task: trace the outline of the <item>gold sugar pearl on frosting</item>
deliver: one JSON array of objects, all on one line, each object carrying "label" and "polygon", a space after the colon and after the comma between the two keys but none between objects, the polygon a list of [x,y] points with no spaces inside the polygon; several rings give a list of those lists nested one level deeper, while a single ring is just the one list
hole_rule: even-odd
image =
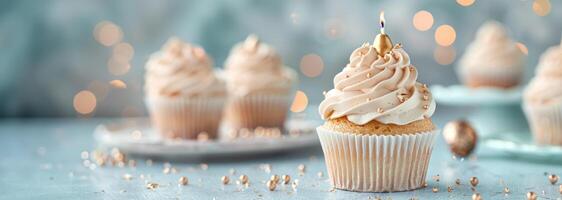
[{"label": "gold sugar pearl on frosting", "polygon": [[428,95],[424,95],[423,98],[423,100],[427,101],[428,99],[429,101],[429,96]]},{"label": "gold sugar pearl on frosting", "polygon": [[394,47],[394,49],[397,49],[402,48],[402,44],[401,43],[397,43]]},{"label": "gold sugar pearl on frosting", "polygon": [[372,77],[372,73],[368,72],[370,73],[367,73],[367,78],[371,78]]},{"label": "gold sugar pearl on frosting", "polygon": [[428,105],[424,105],[423,108],[424,109],[428,109],[430,107]]},{"label": "gold sugar pearl on frosting", "polygon": [[422,84],[422,88],[424,89],[428,89],[428,88],[427,84]]},{"label": "gold sugar pearl on frosting", "polygon": [[384,111],[384,109],[379,107],[377,110],[378,113],[383,113]]},{"label": "gold sugar pearl on frosting", "polygon": [[368,101],[368,102],[372,100],[371,98],[367,98],[366,101]]}]

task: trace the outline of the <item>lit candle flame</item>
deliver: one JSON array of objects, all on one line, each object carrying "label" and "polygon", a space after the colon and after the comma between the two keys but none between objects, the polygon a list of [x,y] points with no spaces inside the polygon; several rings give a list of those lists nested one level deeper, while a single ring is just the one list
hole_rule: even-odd
[{"label": "lit candle flame", "polygon": [[385,34],[385,24],[384,11],[381,11],[380,14],[380,32],[383,34]]}]

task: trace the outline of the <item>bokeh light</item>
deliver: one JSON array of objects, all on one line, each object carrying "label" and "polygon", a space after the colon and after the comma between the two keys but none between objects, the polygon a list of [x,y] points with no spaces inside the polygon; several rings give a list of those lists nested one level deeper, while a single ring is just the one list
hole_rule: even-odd
[{"label": "bokeh light", "polygon": [[456,0],[456,2],[460,5],[465,7],[470,6],[473,4],[474,4],[475,0]]},{"label": "bokeh light", "polygon": [[437,46],[434,51],[434,58],[437,63],[441,65],[448,65],[452,64],[455,60],[456,56],[456,50],[451,46],[445,47],[441,46]]},{"label": "bokeh light", "polygon": [[127,87],[127,85],[124,81],[120,80],[113,80],[109,82],[111,86],[115,87],[113,88],[122,89],[126,89]]},{"label": "bokeh light", "polygon": [[134,49],[132,45],[128,43],[118,43],[113,49],[113,55],[112,55],[114,59],[120,62],[128,62],[133,58],[134,54]]},{"label": "bokeh light", "polygon": [[425,31],[429,30],[432,26],[434,22],[434,19],[431,13],[427,11],[423,10],[421,10],[414,15],[413,20],[413,24],[416,29],[420,31]]},{"label": "bokeh light", "polygon": [[435,32],[435,39],[436,43],[442,46],[449,46],[453,44],[455,42],[456,38],[456,34],[455,29],[451,26],[446,24],[438,27]]},{"label": "bokeh light", "polygon": [[551,5],[549,0],[534,0],[533,5],[532,3],[532,8],[536,15],[537,14],[539,16],[545,16],[549,14],[551,10]]},{"label": "bokeh light", "polygon": [[523,43],[519,42],[517,42],[516,45],[521,51],[523,54],[528,55],[528,48]]},{"label": "bokeh light", "polygon": [[107,66],[110,73],[117,76],[127,74],[130,69],[130,64],[127,62],[121,61],[116,59],[112,57],[108,62]]},{"label": "bokeh light", "polygon": [[319,55],[315,54],[308,54],[304,56],[303,56],[300,63],[300,69],[303,74],[309,77],[315,77],[319,75],[323,72],[324,67],[324,63],[322,59]]},{"label": "bokeh light", "polygon": [[290,109],[293,112],[301,112],[305,110],[308,105],[308,98],[304,92],[299,90],[298,89],[295,96]]},{"label": "bokeh light", "polygon": [[96,96],[98,101],[101,101],[107,97],[109,90],[110,89],[108,84],[104,82],[96,80],[94,80],[88,85],[87,90],[91,91]]},{"label": "bokeh light", "polygon": [[84,115],[92,113],[95,109],[97,103],[95,95],[90,91],[86,90],[83,90],[79,92],[74,96],[73,105],[75,110],[79,113]]},{"label": "bokeh light", "polygon": [[123,33],[120,27],[113,23],[108,21],[102,21],[95,26],[94,31],[94,38],[101,44],[105,46],[111,46],[121,41],[123,37]]}]

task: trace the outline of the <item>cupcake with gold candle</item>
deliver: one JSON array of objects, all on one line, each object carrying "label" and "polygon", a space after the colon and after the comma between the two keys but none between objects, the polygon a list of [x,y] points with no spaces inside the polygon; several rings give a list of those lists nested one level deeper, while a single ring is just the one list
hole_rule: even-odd
[{"label": "cupcake with gold candle", "polygon": [[[319,107],[320,114],[325,123],[317,129],[324,154],[331,183],[336,188],[346,190],[366,192],[389,192],[411,190],[423,187],[433,146],[434,139],[437,133],[436,128],[430,118],[434,112],[436,104],[427,86],[417,82],[417,69],[411,64],[409,56],[401,45],[393,46],[388,35],[382,33],[377,36],[373,45],[366,43],[358,48],[351,54],[349,62],[334,78],[334,88],[327,92]],[[381,26],[383,21],[381,14]]]},{"label": "cupcake with gold candle", "polygon": [[163,136],[167,138],[195,139],[200,135],[211,138],[216,138],[224,104],[226,100],[226,87],[224,82],[215,75],[212,66],[212,61],[202,48],[183,42],[173,37],[164,46],[161,51],[153,54],[148,61],[146,65],[145,86],[146,102],[154,128]]},{"label": "cupcake with gold candle", "polygon": [[519,85],[523,76],[524,70],[524,55],[513,40],[509,38],[507,31],[503,25],[495,21],[490,21],[482,25],[478,31],[475,39],[467,48],[465,53],[460,61],[458,73],[461,80],[466,86],[473,88],[485,87],[502,88],[510,88]]},{"label": "cupcake with gold candle", "polygon": [[536,143],[547,145],[562,145],[562,41],[560,45],[549,48],[541,57],[537,67],[535,76],[526,88],[524,92],[524,102],[523,107]]},{"label": "cupcake with gold candle", "polygon": [[233,130],[244,129],[254,129],[258,127],[269,128],[283,128],[291,98],[291,90],[297,79],[296,73],[288,67],[283,65],[281,58],[273,48],[268,45],[263,43],[255,35],[249,35],[245,41],[234,46],[230,54],[225,63],[225,76],[227,83],[227,87],[229,94],[229,101],[225,110],[225,122],[227,126]]}]

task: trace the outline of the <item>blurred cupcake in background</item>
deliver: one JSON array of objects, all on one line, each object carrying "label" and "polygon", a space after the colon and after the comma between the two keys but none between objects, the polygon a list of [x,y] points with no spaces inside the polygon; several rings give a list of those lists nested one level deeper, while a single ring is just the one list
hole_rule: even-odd
[{"label": "blurred cupcake in background", "polygon": [[387,42],[391,49],[387,52],[375,45],[365,44],[354,51],[350,57],[349,64],[339,73],[334,77],[334,88],[325,94],[325,98],[319,106],[320,116],[325,120],[325,124],[317,128],[332,185],[336,188],[346,190],[368,192],[389,192],[411,190],[423,187],[433,146],[433,142],[437,132],[436,128],[430,118],[434,112],[436,104],[427,86],[417,82],[417,70],[410,62],[410,57],[400,45],[393,47],[389,38]]},{"label": "blurred cupcake in background", "polygon": [[202,48],[183,42],[176,38],[171,38],[164,46],[161,51],[152,54],[146,65],[145,86],[146,102],[154,128],[167,138],[195,139],[199,136],[207,138],[216,138],[226,97],[226,87],[224,82],[215,76],[212,66],[212,61]]},{"label": "blurred cupcake in background", "polygon": [[274,49],[267,45],[262,43],[255,35],[249,35],[245,41],[234,46],[225,64],[225,77],[229,94],[229,100],[225,112],[225,123],[231,130],[263,128],[283,128],[292,94],[292,89],[297,79],[296,73],[291,69],[283,65],[281,58]]},{"label": "blurred cupcake in background", "polygon": [[482,25],[477,32],[476,38],[467,48],[465,53],[461,59],[459,65],[458,73],[461,80],[465,85],[472,88],[487,87],[502,88],[506,89],[519,85],[523,76],[524,70],[524,55],[518,47],[515,42],[510,39],[504,26],[498,22],[494,21],[489,21]]},{"label": "blurred cupcake in background", "polygon": [[537,67],[535,76],[527,87],[524,92],[524,102],[523,107],[531,128],[536,144],[562,145],[562,41],[559,46],[555,46],[548,49],[541,57]]}]

